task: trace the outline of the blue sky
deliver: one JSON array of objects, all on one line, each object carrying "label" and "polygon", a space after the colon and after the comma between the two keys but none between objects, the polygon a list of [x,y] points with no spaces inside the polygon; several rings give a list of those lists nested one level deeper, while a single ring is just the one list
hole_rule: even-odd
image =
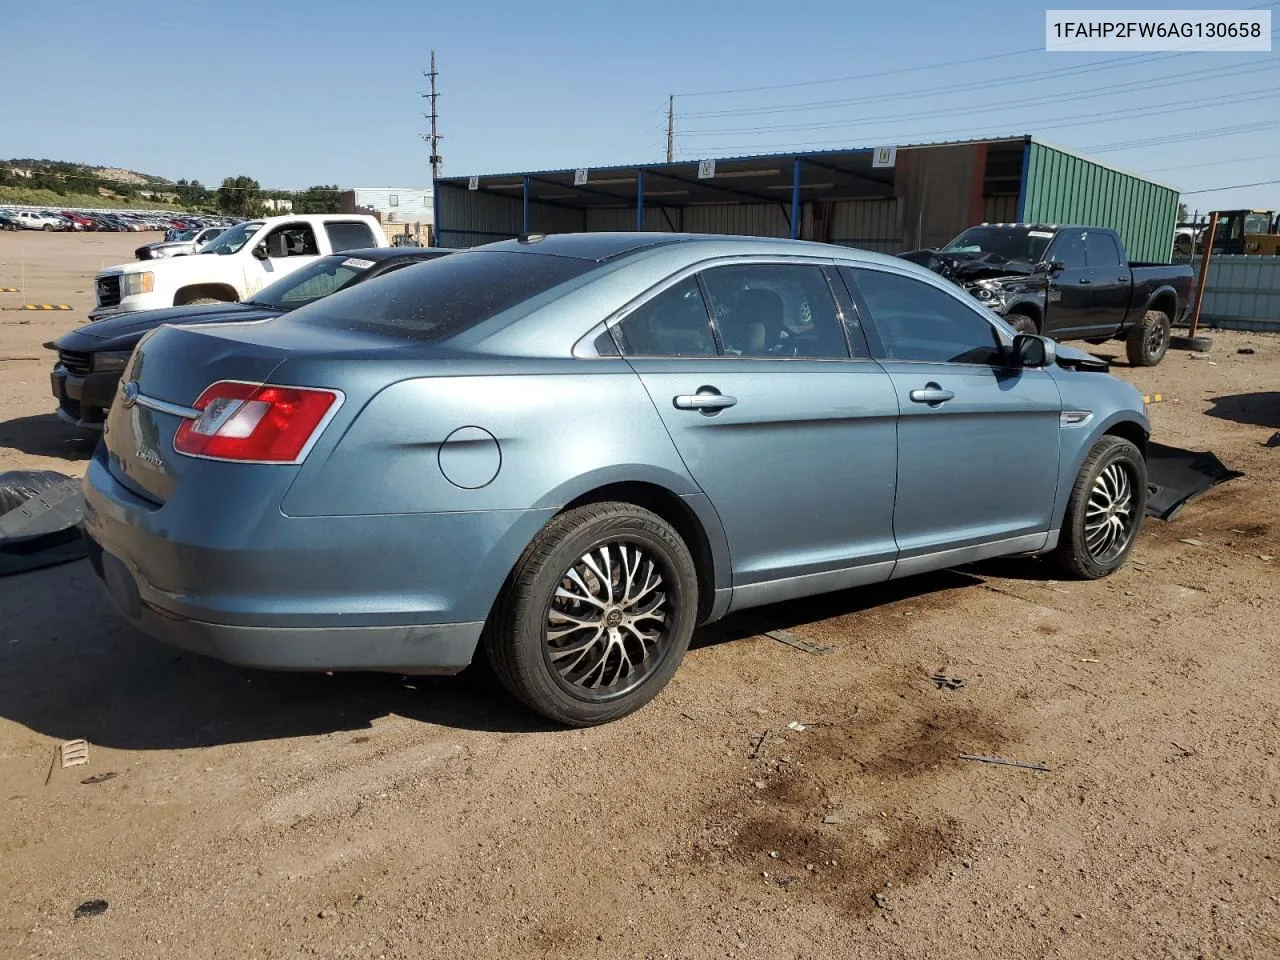
[{"label": "blue sky", "polygon": [[[777,149],[864,146],[1027,132],[1188,190],[1280,178],[1280,53],[1153,53],[1117,64],[1117,53],[1044,53],[1044,5],[1021,2],[710,2],[648,0],[644,3],[391,0],[367,5],[329,0],[39,0],[0,0],[5,49],[0,64],[0,156],[35,156],[117,166],[216,184],[223,176],[249,174],[267,186],[295,188],[315,183],[413,186],[429,182],[423,99],[428,51],[438,51],[446,175],[657,161],[664,155],[667,94],[676,93],[678,157],[723,156]],[[1185,197],[1189,207],[1280,206],[1280,184]],[[1102,149],[1113,144],[1251,125],[1262,128],[1142,147]],[[841,78],[856,79],[734,94],[694,95],[705,92]],[[1129,2],[1127,8],[1174,6]],[[1201,1],[1184,7],[1232,6]]]}]

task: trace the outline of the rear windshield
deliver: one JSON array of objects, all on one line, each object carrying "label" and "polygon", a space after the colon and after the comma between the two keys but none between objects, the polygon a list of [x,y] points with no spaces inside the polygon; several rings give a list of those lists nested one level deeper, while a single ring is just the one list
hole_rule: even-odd
[{"label": "rear windshield", "polygon": [[398,270],[386,276],[338,292],[294,312],[290,317],[299,322],[331,328],[381,334],[418,341],[437,341],[449,338],[582,274],[598,265],[591,261],[551,256],[500,252],[475,252],[455,254]]}]

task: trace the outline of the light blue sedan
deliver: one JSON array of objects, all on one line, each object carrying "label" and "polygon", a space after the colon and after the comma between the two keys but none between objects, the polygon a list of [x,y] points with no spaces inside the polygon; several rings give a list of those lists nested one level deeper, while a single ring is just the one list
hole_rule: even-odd
[{"label": "light blue sedan", "polygon": [[902,260],[845,248],[769,239],[648,233],[527,236],[406,268],[267,322],[160,328],[136,348],[85,481],[90,556],[116,606],[144,631],[178,646],[238,664],[281,669],[457,673],[482,648],[508,690],[542,715],[578,726],[619,718],[649,701],[675,672],[696,626],[748,607],[878,582],[994,556],[1051,554],[1071,576],[1101,578],[1125,563],[1145,512],[1148,423],[1141,396],[1090,355],[1012,330],[949,283]]}]

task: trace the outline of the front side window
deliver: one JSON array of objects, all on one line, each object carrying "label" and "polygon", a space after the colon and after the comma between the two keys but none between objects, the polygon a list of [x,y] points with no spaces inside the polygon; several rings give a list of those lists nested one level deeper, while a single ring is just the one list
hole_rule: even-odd
[{"label": "front side window", "polygon": [[726,357],[848,359],[849,354],[840,318],[822,269],[816,265],[760,263],[709,268],[702,275],[721,336]]},{"label": "front side window", "polygon": [[1062,231],[1053,244],[1049,258],[1061,261],[1068,270],[1084,269],[1086,265],[1085,241],[1083,233],[1079,231]]},{"label": "front side window", "polygon": [[998,364],[1001,360],[1001,343],[992,324],[974,308],[926,282],[907,276],[873,270],[856,268],[848,271],[868,308],[873,322],[880,335],[886,356],[890,360],[976,364]]},{"label": "front side window", "polygon": [[680,357],[714,357],[718,353],[705,302],[696,278],[688,277],[651,298],[613,327],[620,351],[627,356]]}]

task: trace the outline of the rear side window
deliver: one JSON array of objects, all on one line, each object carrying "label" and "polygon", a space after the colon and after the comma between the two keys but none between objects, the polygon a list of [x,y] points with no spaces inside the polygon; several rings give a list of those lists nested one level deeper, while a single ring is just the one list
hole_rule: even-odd
[{"label": "rear side window", "polygon": [[711,268],[702,273],[727,356],[771,358],[848,359],[849,354],[843,330],[830,289],[820,267],[811,265],[761,263],[734,265]]},{"label": "rear side window", "polygon": [[296,311],[290,317],[300,322],[323,327],[374,333],[404,339],[431,342],[452,337],[594,268],[594,262],[580,259],[520,253],[489,252],[454,254],[398,270],[371,283],[359,283]]},{"label": "rear side window", "polygon": [[1119,251],[1114,239],[1108,234],[1091,232],[1086,235],[1086,251],[1088,266],[1093,267],[1107,267],[1116,266],[1121,263]]},{"label": "rear side window", "polygon": [[325,229],[333,252],[340,252],[353,249],[367,248],[376,246],[373,234],[369,226],[362,222],[337,222],[325,224]]},{"label": "rear side window", "polygon": [[691,276],[670,287],[642,304],[614,327],[621,352],[627,356],[664,357],[715,357],[717,349],[704,299],[696,279]]}]

